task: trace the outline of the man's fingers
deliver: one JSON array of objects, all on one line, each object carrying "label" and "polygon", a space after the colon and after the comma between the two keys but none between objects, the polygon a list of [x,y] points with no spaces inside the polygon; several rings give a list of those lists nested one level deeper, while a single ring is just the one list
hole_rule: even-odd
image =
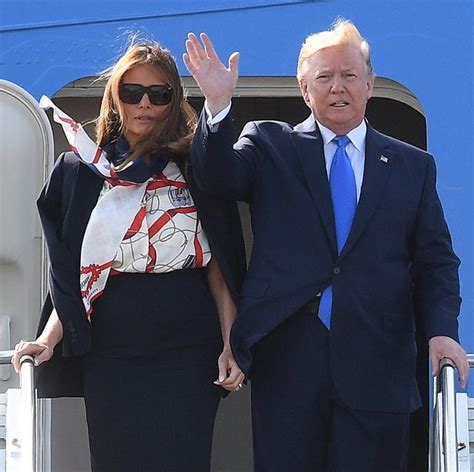
[{"label": "man's fingers", "polygon": [[204,46],[204,50],[208,58],[215,58],[219,60],[219,58],[212,43],[206,33],[201,33],[200,36],[202,42]]},{"label": "man's fingers", "polygon": [[182,57],[183,59],[183,61],[188,71],[193,75],[195,71],[195,68],[188,54],[187,53],[183,53]]},{"label": "man's fingers", "polygon": [[450,351],[446,353],[443,357],[447,357],[451,359],[454,363],[458,372],[458,376],[460,384],[463,389],[466,387],[467,381],[469,374],[469,365],[467,359],[466,353],[460,345],[456,343],[452,345]]},{"label": "man's fingers", "polygon": [[201,59],[197,49],[196,48],[194,43],[189,39],[187,39],[185,43],[186,50],[190,60],[193,64],[199,63]]},{"label": "man's fingers", "polygon": [[188,35],[188,39],[192,41],[197,41],[197,37],[194,32],[189,32]]},{"label": "man's fingers", "polygon": [[189,41],[190,50],[196,57],[202,60],[206,58],[206,54],[199,40],[195,34],[191,32],[191,33],[188,34],[188,38],[187,45]]},{"label": "man's fingers", "polygon": [[188,39],[185,44],[187,53],[189,58],[189,61],[195,66],[199,63],[200,59],[199,55],[198,54],[192,44]]},{"label": "man's fingers", "polygon": [[430,351],[430,356],[429,354],[431,364],[432,374],[434,376],[438,375],[439,373],[439,369],[440,359],[435,353],[431,352]]},{"label": "man's fingers", "polygon": [[434,376],[439,375],[440,367],[440,363],[443,358],[449,358],[455,365],[458,372],[459,382],[463,389],[466,387],[469,374],[469,366],[466,354],[463,348],[457,342],[450,338],[442,336],[431,338],[430,343],[430,352],[429,356],[431,362],[432,372]]},{"label": "man's fingers", "polygon": [[[201,33],[200,36],[201,40],[204,45],[204,50],[206,54],[209,59],[215,59],[221,62],[219,57],[212,43],[206,33]],[[238,68],[239,59],[240,55],[239,52],[233,52],[229,58],[228,67],[232,72],[236,72]]]},{"label": "man's fingers", "polygon": [[463,358],[462,359],[456,360],[455,363],[458,371],[458,375],[460,384],[463,389],[466,387],[470,369],[468,364],[467,359]]},{"label": "man's fingers", "polygon": [[459,378],[459,382],[462,389],[465,389],[467,384],[467,376],[465,375],[460,375]]},{"label": "man's fingers", "polygon": [[229,69],[233,72],[237,73],[238,69],[240,54],[239,52],[235,52],[233,53],[232,53],[229,59]]}]

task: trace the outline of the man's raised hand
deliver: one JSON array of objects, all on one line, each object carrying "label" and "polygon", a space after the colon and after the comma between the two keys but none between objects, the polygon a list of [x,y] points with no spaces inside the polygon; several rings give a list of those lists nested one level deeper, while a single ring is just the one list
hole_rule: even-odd
[{"label": "man's raised hand", "polygon": [[206,99],[208,108],[214,116],[229,105],[238,79],[238,71],[239,53],[234,51],[229,58],[228,67],[224,65],[218,56],[208,36],[204,33],[200,34],[201,43],[194,33],[189,33],[186,42],[186,53],[183,54],[183,60],[188,70],[192,75],[200,88]]}]

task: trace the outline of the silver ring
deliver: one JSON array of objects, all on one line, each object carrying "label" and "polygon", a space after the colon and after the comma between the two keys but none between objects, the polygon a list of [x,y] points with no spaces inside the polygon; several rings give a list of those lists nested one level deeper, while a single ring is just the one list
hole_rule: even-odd
[{"label": "silver ring", "polygon": [[240,389],[243,387],[242,383],[239,383],[238,386],[239,390]]}]

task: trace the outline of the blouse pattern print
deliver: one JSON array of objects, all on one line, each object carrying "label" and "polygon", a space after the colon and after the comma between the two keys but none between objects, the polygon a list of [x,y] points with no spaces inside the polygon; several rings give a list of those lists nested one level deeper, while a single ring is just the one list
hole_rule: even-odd
[{"label": "blouse pattern print", "polygon": [[[111,267],[111,275],[123,272],[142,272],[159,273],[182,269],[203,267],[207,265],[211,257],[211,253],[208,241],[200,222],[195,205],[185,180],[176,164],[170,160],[161,174],[153,176],[148,182],[141,204],[131,225],[124,237],[118,249]],[[105,180],[99,200],[118,183],[113,180]]]}]

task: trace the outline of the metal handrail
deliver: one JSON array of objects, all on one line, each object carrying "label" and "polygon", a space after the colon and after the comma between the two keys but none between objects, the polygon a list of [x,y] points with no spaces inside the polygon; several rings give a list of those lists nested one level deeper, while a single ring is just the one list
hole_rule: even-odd
[{"label": "metal handrail", "polygon": [[447,358],[441,360],[440,364],[441,374],[441,392],[444,392],[442,396],[442,416],[443,426],[441,439],[442,439],[444,458],[444,472],[458,472],[457,449],[456,411],[455,400],[455,387],[454,372],[455,366],[454,362]]},{"label": "metal handrail", "polygon": [[[455,363],[450,359],[446,358],[440,361],[440,371],[434,382],[433,420],[430,430],[430,453],[429,468],[430,472],[458,472],[458,445],[456,425],[455,387],[454,380]],[[34,359],[30,356],[23,356],[20,361],[21,368],[20,373],[20,384],[22,392],[22,412],[24,412],[21,431],[22,431],[21,445],[23,465],[22,469],[26,472],[36,472],[37,443],[36,432],[37,400],[34,385]],[[0,365],[10,364],[14,350],[0,351]],[[470,368],[474,368],[474,354],[468,354],[467,358]]]},{"label": "metal handrail", "polygon": [[[37,423],[36,418],[37,412],[36,407],[37,403],[36,392],[34,384],[34,357],[26,355],[20,359],[20,377],[21,399],[21,409],[22,413],[21,422],[21,438],[17,439],[17,445],[21,447],[22,472],[36,472],[36,449],[37,445],[36,428]],[[13,349],[5,351],[0,351],[0,364],[9,364],[14,353]]]},{"label": "metal handrail", "polygon": [[467,358],[469,365],[470,368],[474,368],[474,354],[467,354]]},{"label": "metal handrail", "polygon": [[[455,364],[450,358],[443,358],[440,363],[440,370],[438,374],[434,379],[433,396],[433,414],[432,423],[430,428],[429,467],[430,472],[458,472],[458,452],[460,445],[458,444],[456,418]],[[467,358],[470,369],[474,367],[474,354],[468,354]]]},{"label": "metal handrail", "polygon": [[13,350],[0,350],[0,365],[4,365],[9,364],[11,363],[11,359],[13,356],[15,351]]}]

